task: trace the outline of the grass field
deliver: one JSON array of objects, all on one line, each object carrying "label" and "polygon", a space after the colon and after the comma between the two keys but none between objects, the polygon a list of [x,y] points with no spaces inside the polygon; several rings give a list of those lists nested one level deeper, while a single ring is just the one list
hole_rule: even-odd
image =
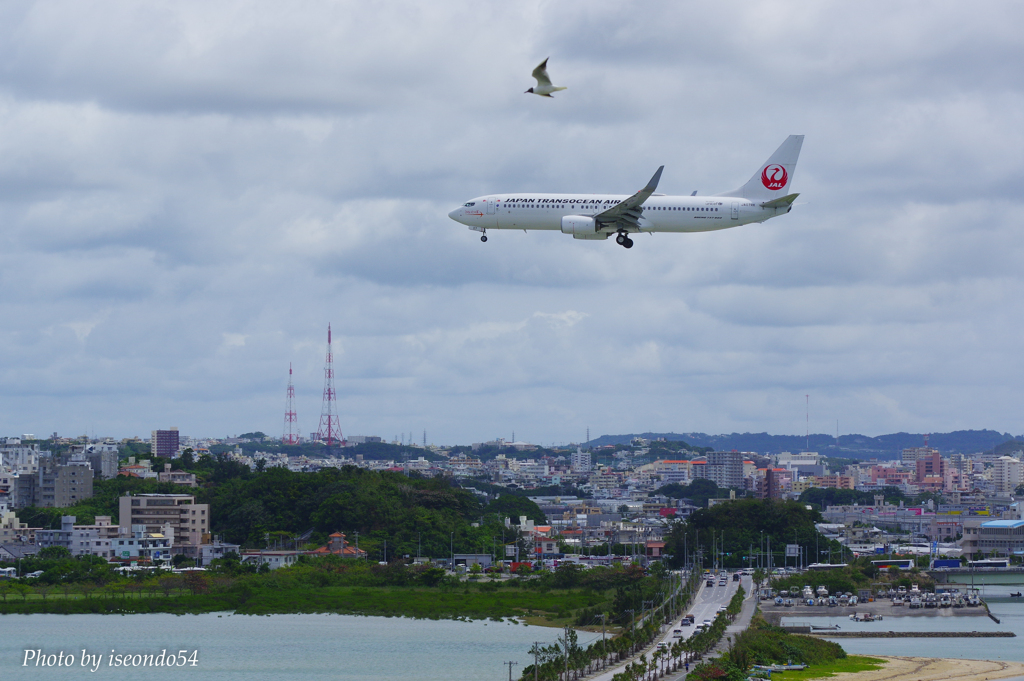
[{"label": "grass field", "polygon": [[816,665],[810,665],[806,670],[796,671],[773,672],[772,677],[781,681],[806,681],[812,679],[828,678],[840,673],[867,671],[879,669],[885,665],[885,660],[863,656],[850,655],[843,659],[840,659],[828,664]]}]

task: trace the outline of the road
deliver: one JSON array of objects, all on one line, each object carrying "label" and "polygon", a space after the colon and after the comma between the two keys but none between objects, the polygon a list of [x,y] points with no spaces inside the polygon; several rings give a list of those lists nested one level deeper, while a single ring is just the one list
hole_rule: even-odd
[{"label": "road", "polygon": [[[743,577],[741,582],[733,582],[731,576],[725,586],[718,586],[717,578],[713,587],[701,586],[691,607],[686,614],[693,614],[698,625],[705,619],[714,620],[719,607],[727,605],[739,586],[743,586],[749,596],[752,587],[750,577]],[[674,629],[682,629],[684,639],[693,635],[695,626],[682,626],[678,618],[644,651],[649,659],[659,642],[666,642],[671,645],[674,641],[672,634]],[[744,612],[747,616],[745,622],[742,615],[728,628],[726,636],[732,635],[734,629],[738,631],[746,628],[753,612],[755,600],[748,597],[744,604]],[[626,660],[593,676],[586,677],[588,681],[610,681],[615,674],[619,673],[630,660]],[[680,674],[667,677],[673,679],[684,679],[686,674]]]}]

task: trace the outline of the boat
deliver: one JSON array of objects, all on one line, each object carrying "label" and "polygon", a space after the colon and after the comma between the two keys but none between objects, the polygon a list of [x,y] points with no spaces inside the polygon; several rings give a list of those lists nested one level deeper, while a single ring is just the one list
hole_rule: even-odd
[{"label": "boat", "polygon": [[854,613],[849,616],[851,620],[859,622],[868,622],[881,621],[884,617],[881,615],[875,615],[869,612],[864,612],[862,613]]},{"label": "boat", "polygon": [[811,625],[810,627],[812,631],[834,631],[840,629],[839,625]]},{"label": "boat", "polygon": [[1018,592],[1014,593],[1010,592],[1010,597],[1018,598],[1022,597],[1022,592]]}]

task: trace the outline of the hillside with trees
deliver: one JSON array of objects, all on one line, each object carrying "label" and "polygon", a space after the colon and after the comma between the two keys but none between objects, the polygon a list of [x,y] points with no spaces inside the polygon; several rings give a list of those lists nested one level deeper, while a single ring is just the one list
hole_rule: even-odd
[{"label": "hillside with trees", "polygon": [[[198,502],[211,504],[211,531],[225,540],[249,548],[325,543],[328,535],[339,530],[377,561],[383,559],[386,541],[388,558],[405,555],[443,557],[452,552],[491,553],[495,546],[516,540],[516,529],[505,528],[504,521],[510,516],[516,524],[521,514],[543,523],[544,517],[538,506],[523,495],[482,496],[458,486],[448,478],[428,478],[349,467],[324,469],[313,473],[300,473],[277,467],[258,472],[226,457],[205,455],[195,460],[185,456],[171,465],[196,473],[200,486],[194,489],[153,481],[120,477],[94,483],[95,496],[74,507],[62,509],[25,508],[18,511],[22,521],[36,527],[59,527],[61,515],[76,515],[80,524],[93,522],[96,515],[118,516],[118,499],[125,494],[162,493],[194,493]],[[300,543],[296,538],[308,534]]]},{"label": "hillside with trees", "polygon": [[698,551],[702,551],[704,566],[710,566],[714,551],[728,567],[746,567],[763,544],[766,548],[770,538],[774,565],[785,565],[785,544],[798,544],[809,548],[808,555],[813,557],[815,550],[827,549],[827,544],[819,543],[814,524],[821,521],[821,514],[798,502],[774,500],[739,499],[696,511],[687,520],[674,523],[666,538],[665,552],[671,555],[670,564],[674,568],[684,566],[685,556],[693,557]]}]

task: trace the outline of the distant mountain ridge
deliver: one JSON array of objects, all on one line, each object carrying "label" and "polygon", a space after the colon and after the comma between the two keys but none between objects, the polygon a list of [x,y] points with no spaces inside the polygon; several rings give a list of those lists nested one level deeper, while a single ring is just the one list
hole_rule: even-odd
[{"label": "distant mountain ridge", "polygon": [[[835,435],[813,434],[806,436],[754,433],[710,435],[703,433],[646,433],[637,434],[605,435],[590,441],[590,446],[615,445],[628,445],[634,437],[683,441],[692,446],[711,447],[721,451],[739,450],[768,454],[783,452],[816,451],[828,456],[855,458],[897,458],[904,448],[924,446],[925,434],[896,433],[874,437],[857,434],[841,435],[837,441]],[[1012,435],[991,430],[963,430],[946,433],[933,433],[929,435],[929,445],[943,453],[972,453],[990,451],[999,445],[1014,439]]]}]

